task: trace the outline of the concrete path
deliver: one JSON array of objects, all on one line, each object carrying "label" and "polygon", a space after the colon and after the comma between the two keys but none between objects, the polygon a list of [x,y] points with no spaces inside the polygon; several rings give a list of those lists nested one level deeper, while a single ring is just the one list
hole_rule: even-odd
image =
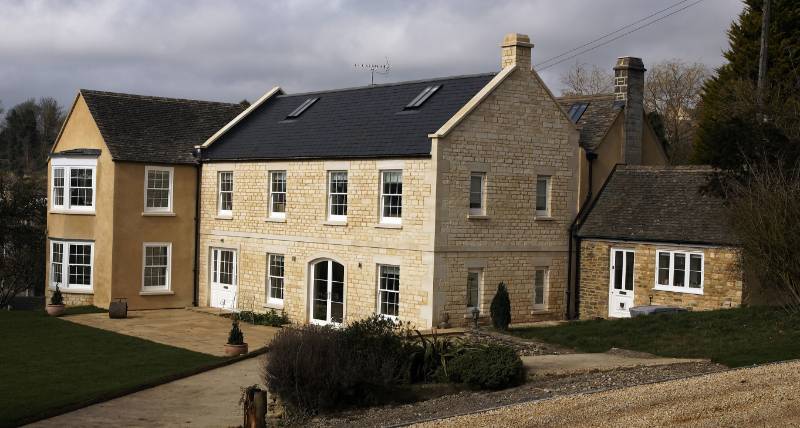
[{"label": "concrete path", "polygon": [[791,362],[723,372],[696,377],[584,395],[576,395],[539,402],[510,406],[487,412],[441,420],[420,425],[430,427],[551,427],[604,426],[618,427],[689,426],[693,427],[800,426],[800,395],[797,390],[800,383],[800,362]]},{"label": "concrete path", "polygon": [[238,403],[242,388],[255,384],[261,384],[260,373],[264,356],[258,356],[224,367],[179,380],[65,414],[29,425],[35,427],[169,427],[181,426],[202,427],[228,427],[241,425],[243,420],[241,409]]},{"label": "concrete path", "polygon": [[521,357],[529,376],[542,376],[561,375],[586,372],[595,370],[604,371],[620,368],[643,366],[651,366],[703,361],[698,359],[685,359],[656,357],[648,354],[616,351],[618,352],[550,355],[528,356]]},{"label": "concrete path", "polygon": [[[231,320],[223,317],[182,309],[129,311],[126,319],[110,319],[107,313],[82,314],[62,317],[67,321],[107,330],[193,351],[219,356],[224,356],[223,348],[227,340],[231,325]],[[279,329],[274,327],[262,326],[239,323],[250,351],[264,347]]]}]

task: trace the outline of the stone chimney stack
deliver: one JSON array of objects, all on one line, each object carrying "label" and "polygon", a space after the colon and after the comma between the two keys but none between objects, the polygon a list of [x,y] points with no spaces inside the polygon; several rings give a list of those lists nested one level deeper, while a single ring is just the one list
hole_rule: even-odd
[{"label": "stone chimney stack", "polygon": [[516,33],[510,33],[505,36],[501,45],[502,49],[502,54],[501,69],[511,65],[516,65],[520,68],[530,70],[532,65],[531,56],[533,46],[528,35]]},{"label": "stone chimney stack", "polygon": [[619,57],[614,68],[615,79],[614,84],[615,100],[624,102],[624,136],[623,163],[634,165],[642,163],[642,145],[644,113],[644,77],[645,69],[641,58],[633,57]]}]

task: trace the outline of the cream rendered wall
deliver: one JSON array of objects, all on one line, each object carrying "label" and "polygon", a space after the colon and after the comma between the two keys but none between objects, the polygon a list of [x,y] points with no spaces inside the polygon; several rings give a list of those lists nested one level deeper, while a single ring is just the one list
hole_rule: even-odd
[{"label": "cream rendered wall", "polygon": [[[266,274],[267,254],[276,253],[285,255],[285,294],[283,308],[294,322],[309,322],[309,266],[312,261],[327,258],[345,265],[345,322],[369,316],[377,311],[377,264],[399,264],[401,272],[400,318],[423,328],[431,326],[433,269],[433,187],[435,182],[431,159],[394,159],[386,160],[312,161],[208,163],[202,165],[201,201],[199,305],[209,306],[210,249],[214,247],[232,248],[238,251],[238,310],[266,311]],[[401,228],[384,228],[379,223],[379,172],[385,169],[403,169],[403,222]],[[327,170],[348,170],[348,220],[346,225],[327,224]],[[287,211],[285,221],[268,220],[268,171],[287,170]],[[219,218],[217,214],[217,175],[219,171],[232,171],[234,175],[233,214],[231,219]]]},{"label": "cream rendered wall", "polygon": [[[448,135],[435,141],[434,148],[437,165],[436,206],[436,293],[435,314],[447,313],[453,326],[466,323],[466,294],[467,272],[470,267],[483,267],[482,314],[487,317],[489,304],[499,282],[507,282],[512,299],[512,322],[562,318],[564,313],[568,228],[576,212],[578,189],[578,132],[533,71],[520,68],[513,72]],[[487,218],[469,218],[469,184],[471,171],[487,173]],[[536,266],[550,267],[550,275],[547,310],[533,311],[533,271]],[[535,187],[537,175],[551,175],[551,218],[535,218]]]},{"label": "cream rendered wall", "polygon": [[[91,304],[101,307],[107,307],[111,297],[112,267],[112,245],[114,237],[114,163],[111,156],[82,96],[78,95],[53,151],[55,152],[83,148],[98,149],[102,152],[97,160],[95,205],[96,209],[94,214],[74,214],[54,213],[48,204],[47,225],[47,234],[48,238],[86,240],[94,241],[93,294],[65,292],[65,300],[68,305],[82,305]],[[48,299],[51,294],[49,286],[50,270],[50,249],[48,240],[46,278],[46,295]],[[52,178],[48,162],[48,195],[52,195]]]}]

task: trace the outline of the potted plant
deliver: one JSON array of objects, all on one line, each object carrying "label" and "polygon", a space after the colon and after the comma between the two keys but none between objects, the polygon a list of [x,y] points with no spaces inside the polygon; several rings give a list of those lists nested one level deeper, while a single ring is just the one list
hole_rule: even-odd
[{"label": "potted plant", "polygon": [[227,343],[224,347],[225,355],[231,357],[246,354],[248,351],[248,345],[244,341],[243,333],[239,327],[239,323],[238,319],[234,317],[228,339]]},{"label": "potted plant", "polygon": [[65,310],[65,307],[62,294],[58,285],[56,285],[56,288],[52,295],[50,299],[50,303],[46,305],[46,311],[48,315],[57,317],[63,314]]}]

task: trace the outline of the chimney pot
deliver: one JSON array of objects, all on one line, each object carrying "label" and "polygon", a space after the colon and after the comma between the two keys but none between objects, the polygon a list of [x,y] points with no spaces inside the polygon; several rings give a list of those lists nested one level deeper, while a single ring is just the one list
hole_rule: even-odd
[{"label": "chimney pot", "polygon": [[531,70],[531,52],[534,45],[530,40],[528,35],[517,33],[510,33],[505,35],[501,45],[502,51],[501,69],[511,65],[517,65],[518,67]]}]

